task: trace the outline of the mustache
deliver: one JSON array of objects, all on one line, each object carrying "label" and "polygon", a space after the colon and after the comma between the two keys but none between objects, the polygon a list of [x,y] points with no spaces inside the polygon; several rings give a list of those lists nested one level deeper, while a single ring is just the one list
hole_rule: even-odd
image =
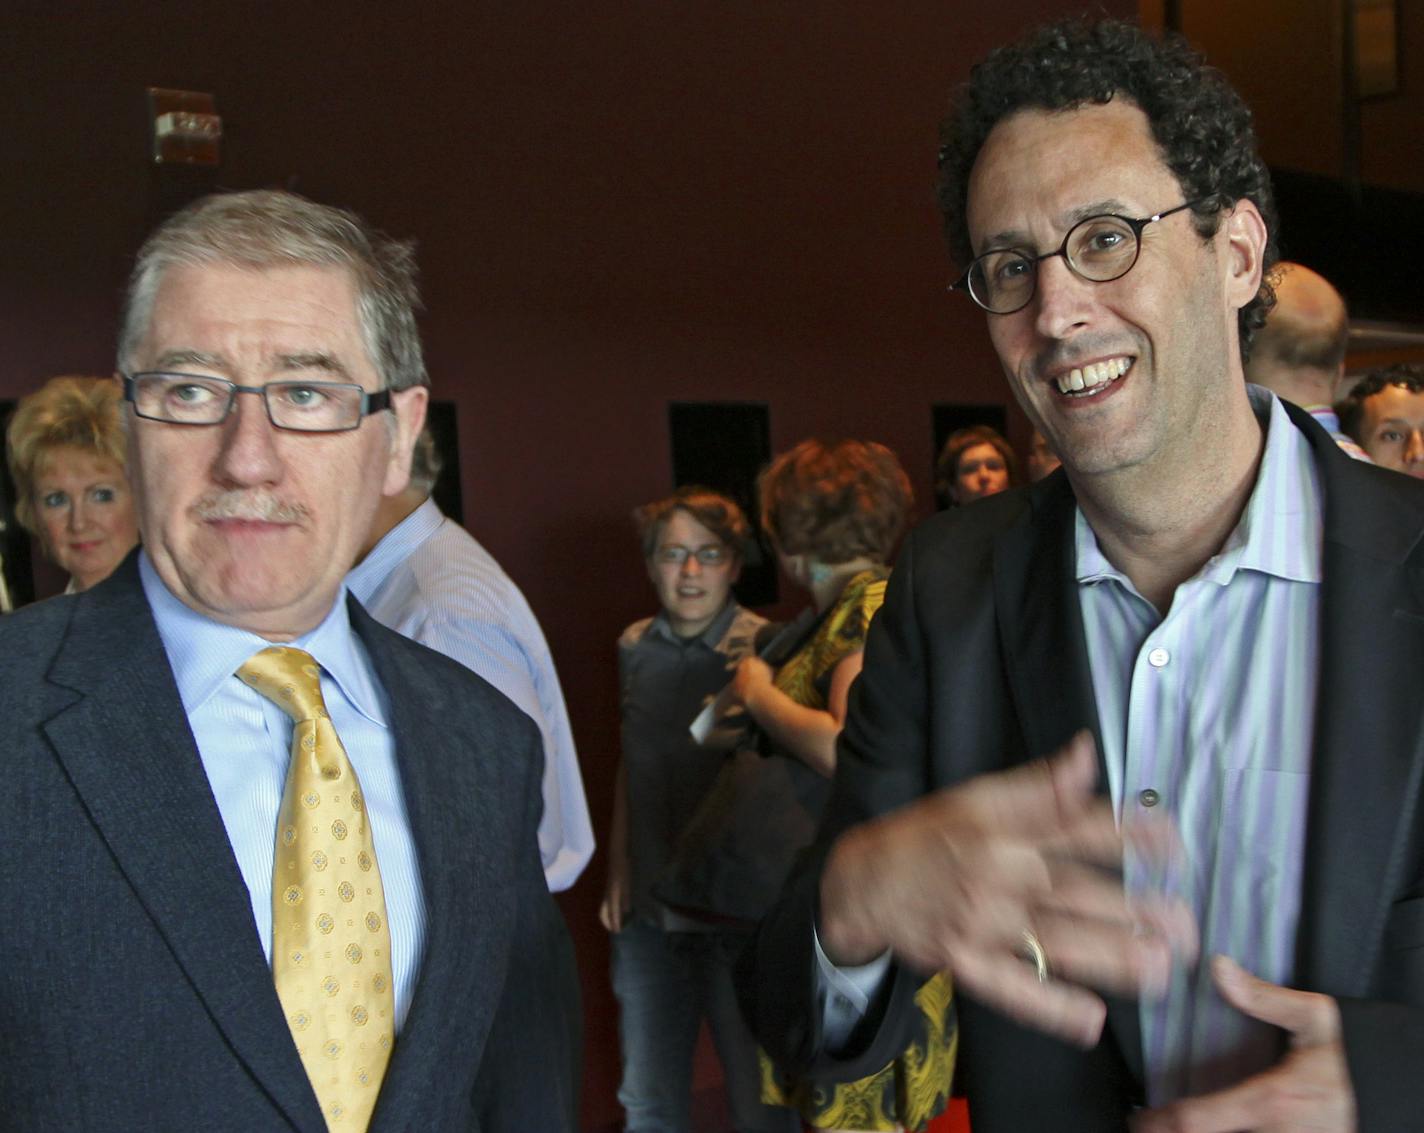
[{"label": "mustache", "polygon": [[195,503],[193,510],[198,518],[204,520],[244,520],[286,523],[302,522],[310,516],[305,507],[287,502],[266,491],[229,490],[205,495]]}]

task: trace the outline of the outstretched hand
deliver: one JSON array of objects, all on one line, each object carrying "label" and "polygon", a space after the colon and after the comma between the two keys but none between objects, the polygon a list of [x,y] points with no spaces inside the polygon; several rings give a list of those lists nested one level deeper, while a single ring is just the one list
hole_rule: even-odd
[{"label": "outstretched hand", "polygon": [[[905,808],[847,831],[833,848],[822,876],[819,939],[829,958],[840,966],[864,963],[889,947],[901,962],[923,971],[948,970],[964,992],[1022,1023],[1086,1046],[1097,1042],[1107,1011],[1099,992],[1153,997],[1166,991],[1173,954],[1194,959],[1198,933],[1185,904],[1149,894],[1129,901],[1119,878],[1126,842],[1147,860],[1162,860],[1177,842],[1174,828],[1166,821],[1134,824],[1119,834],[1109,805],[1094,794],[1098,763],[1091,737],[1082,732],[1054,757],[941,790]],[[1039,941],[1052,976],[1044,981],[1023,956],[1026,931]]]}]

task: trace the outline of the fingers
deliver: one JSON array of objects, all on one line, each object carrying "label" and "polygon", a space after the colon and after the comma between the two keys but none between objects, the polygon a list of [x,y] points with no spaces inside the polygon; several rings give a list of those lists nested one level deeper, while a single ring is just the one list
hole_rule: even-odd
[{"label": "fingers", "polygon": [[1034,968],[1012,954],[972,950],[961,955],[953,973],[957,987],[981,1002],[1018,1022],[1086,1048],[1094,1046],[1100,1038],[1106,1015],[1106,1006],[1099,997],[1073,984],[1055,981],[1040,983]]},{"label": "fingers", "polygon": [[629,901],[620,888],[610,886],[599,906],[599,919],[607,931],[615,934],[621,931],[624,917],[630,906]]},{"label": "fingers", "polygon": [[1033,929],[1043,948],[1055,979],[1082,985],[1103,992],[1154,999],[1166,994],[1173,958],[1171,947],[1165,938],[1154,935],[1139,935],[1124,926],[1072,916],[1051,915],[1034,919]]},{"label": "fingers", "polygon": [[1121,943],[1133,942],[1153,951],[1175,956],[1187,963],[1195,962],[1199,938],[1193,910],[1183,901],[1150,894],[1132,897],[1125,894],[1118,879],[1100,870],[1070,862],[1053,862],[1050,869],[1051,882],[1046,891],[1037,898],[1032,913],[1035,928],[1046,925],[1049,917],[1056,915],[1066,918],[1076,925],[1096,925],[1100,929],[1122,930],[1114,934]]},{"label": "fingers", "polygon": [[958,788],[956,817],[981,829],[1046,840],[1067,829],[1094,801],[1094,787],[1097,776],[1097,760],[1091,735],[1085,731],[1075,735],[1064,748],[1047,760],[1037,760],[1003,772],[983,775]]},{"label": "fingers", "polygon": [[1266,1080],[1270,1075],[1260,1075],[1221,1092],[1184,1101],[1139,1115],[1132,1123],[1133,1133],[1235,1133],[1242,1130],[1258,1130],[1265,1122],[1270,1108],[1271,1084]]},{"label": "fingers", "polygon": [[1329,996],[1288,989],[1255,977],[1226,956],[1218,955],[1212,961],[1213,980],[1227,1002],[1243,1013],[1315,1042],[1326,1042],[1339,1036],[1340,1025],[1338,1008]]},{"label": "fingers", "polygon": [[1342,1047],[1336,1042],[1292,1052],[1281,1064],[1226,1090],[1186,1100],[1138,1115],[1132,1122],[1133,1133],[1235,1133],[1239,1131],[1314,1130],[1323,1133],[1355,1133],[1358,1114]]}]

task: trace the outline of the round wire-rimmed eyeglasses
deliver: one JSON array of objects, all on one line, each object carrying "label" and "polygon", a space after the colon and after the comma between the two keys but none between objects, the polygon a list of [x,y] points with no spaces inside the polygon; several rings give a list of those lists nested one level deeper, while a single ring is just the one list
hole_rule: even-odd
[{"label": "round wire-rimmed eyeglasses", "polygon": [[1036,291],[1039,263],[1059,255],[1078,277],[1093,282],[1109,282],[1123,277],[1135,266],[1141,251],[1141,232],[1149,225],[1212,200],[1214,195],[1207,195],[1141,219],[1108,214],[1093,215],[1080,220],[1068,230],[1059,249],[1037,255],[1018,248],[991,249],[973,260],[966,271],[947,289],[967,292],[975,303],[991,314],[1008,315],[1023,309],[1032,299]]}]

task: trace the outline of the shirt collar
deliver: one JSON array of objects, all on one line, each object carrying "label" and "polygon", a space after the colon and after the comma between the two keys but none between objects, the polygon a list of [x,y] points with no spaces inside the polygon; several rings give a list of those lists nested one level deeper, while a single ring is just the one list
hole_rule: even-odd
[{"label": "shirt collar", "polygon": [[1308,412],[1333,436],[1338,435],[1341,431],[1340,424],[1338,416],[1332,407],[1327,405],[1318,405],[1305,407]]},{"label": "shirt collar", "polygon": [[[1321,548],[1323,543],[1322,488],[1308,441],[1291,421],[1278,397],[1259,386],[1246,386],[1252,408],[1267,434],[1256,482],[1242,516],[1217,553],[1201,568],[1196,577],[1225,586],[1238,570],[1251,570],[1294,581],[1314,583],[1321,582]],[[1075,509],[1076,580],[1082,585],[1112,579],[1130,587],[1130,581],[1108,561],[1080,508]]]},{"label": "shirt collar", "polygon": [[[250,631],[219,623],[193,610],[171,593],[144,552],[138,557],[141,582],[178,687],[185,711],[190,715],[213,696],[246,660],[272,643]],[[310,653],[357,711],[383,727],[387,722],[386,707],[367,658],[352,630],[343,586],[326,617],[316,628],[288,643]]]},{"label": "shirt collar", "polygon": [[716,651],[727,631],[738,607],[736,602],[730,595],[723,608],[703,632],[691,638],[680,637],[672,628],[664,610],[659,610],[648,631],[680,646],[688,646],[698,641],[707,648]]},{"label": "shirt collar", "polygon": [[446,519],[432,498],[427,499],[381,538],[368,555],[347,574],[346,585],[359,602],[366,606],[394,569],[434,535]]}]

